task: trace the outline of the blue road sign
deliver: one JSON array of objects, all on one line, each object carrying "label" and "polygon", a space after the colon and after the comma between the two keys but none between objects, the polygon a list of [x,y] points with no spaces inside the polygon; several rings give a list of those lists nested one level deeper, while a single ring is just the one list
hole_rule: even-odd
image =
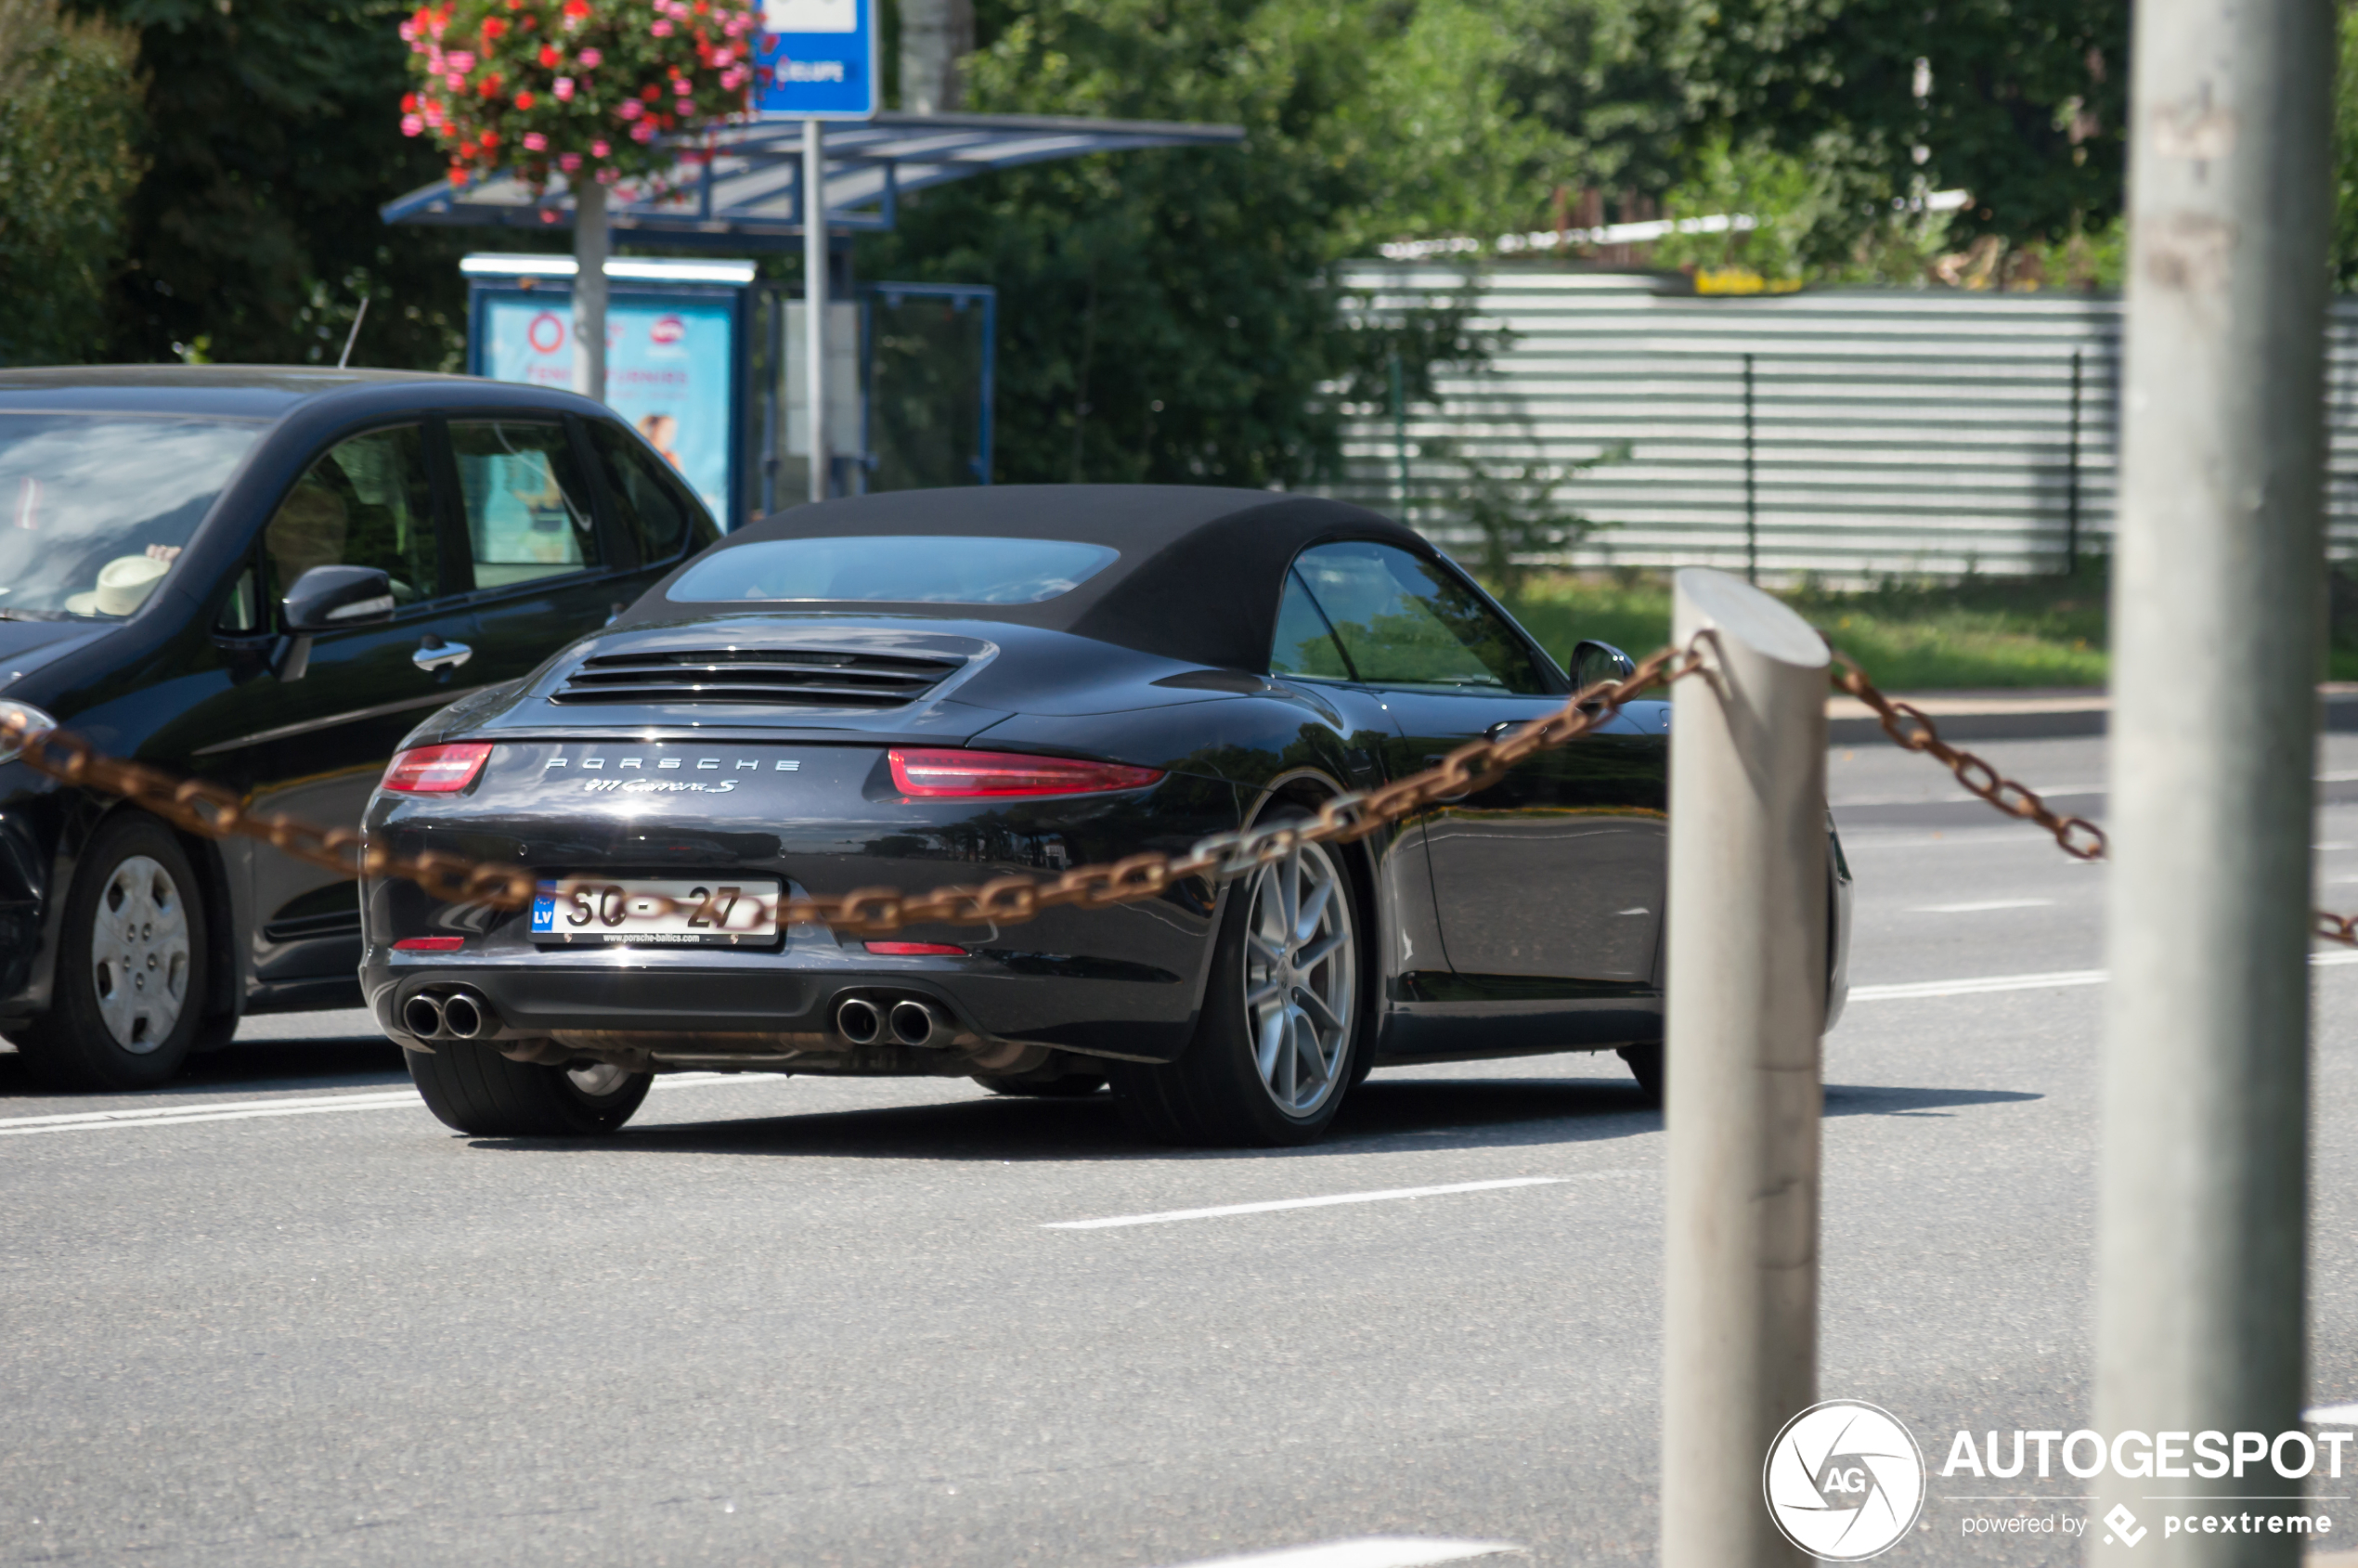
[{"label": "blue road sign", "polygon": [[754,108],[764,117],[868,120],[884,107],[879,73],[875,0],[762,0],[762,30],[756,44]]}]

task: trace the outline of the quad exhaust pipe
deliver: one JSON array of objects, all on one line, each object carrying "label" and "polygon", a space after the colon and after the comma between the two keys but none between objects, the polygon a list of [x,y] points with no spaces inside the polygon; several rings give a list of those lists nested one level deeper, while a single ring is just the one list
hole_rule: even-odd
[{"label": "quad exhaust pipe", "polygon": [[956,1032],[955,1023],[944,1010],[931,1003],[913,997],[881,998],[855,995],[839,1000],[835,1014],[836,1032],[855,1047],[885,1043],[914,1047],[948,1047]]},{"label": "quad exhaust pipe", "polygon": [[874,1043],[881,1036],[884,1020],[874,1003],[860,997],[845,999],[838,1006],[836,1017],[836,1031],[853,1045],[866,1045]]},{"label": "quad exhaust pipe", "polygon": [[411,1035],[423,1040],[443,1039],[475,1040],[498,1033],[499,1026],[496,1013],[483,995],[470,988],[458,988],[443,992],[420,992],[410,997],[400,1009],[403,1026]]},{"label": "quad exhaust pipe", "polygon": [[905,999],[894,1004],[888,1015],[893,1038],[900,1044],[916,1047],[940,1043],[945,1044],[954,1030],[950,1021],[937,1007],[919,1000]]}]

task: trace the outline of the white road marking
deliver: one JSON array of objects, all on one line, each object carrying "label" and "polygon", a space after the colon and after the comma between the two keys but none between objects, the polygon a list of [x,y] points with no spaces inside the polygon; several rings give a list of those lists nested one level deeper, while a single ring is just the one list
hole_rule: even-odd
[{"label": "white road marking", "polygon": [[[1869,986],[1853,986],[1847,994],[1850,1002],[1911,999],[2088,986],[2105,983],[2108,971],[2091,969]],[[2309,956],[2312,966],[2338,966],[2358,964],[2358,951],[2313,952]]]},{"label": "white road marking", "polygon": [[2055,901],[2042,898],[2028,898],[1965,902],[1913,908],[1909,913],[1950,914],[2014,910],[2051,906]]},{"label": "white road marking", "polygon": [[2302,1419],[2309,1423],[2335,1424],[2358,1422],[2358,1402],[2313,1407],[2303,1412]]},{"label": "white road marking", "polygon": [[[415,1088],[394,1090],[262,1101],[225,1102],[62,1114],[0,1120],[0,1136],[272,1118],[322,1113],[424,1107]],[[658,1076],[654,1086],[658,1089],[764,1081],[775,1075],[761,1074],[683,1073]]]},{"label": "white road marking", "polygon": [[1415,1568],[1512,1553],[1520,1556],[1525,1549],[1512,1543],[1404,1537],[1369,1537],[1202,1561],[1181,1568]]},{"label": "white road marking", "polygon": [[1333,1195],[1313,1198],[1276,1200],[1077,1221],[1048,1223],[1042,1227],[1083,1230],[1121,1227],[1302,1209],[1413,1199],[1459,1193],[1559,1184],[1572,1179],[1565,1177],[1542,1176],[1489,1180],[1458,1184]]}]

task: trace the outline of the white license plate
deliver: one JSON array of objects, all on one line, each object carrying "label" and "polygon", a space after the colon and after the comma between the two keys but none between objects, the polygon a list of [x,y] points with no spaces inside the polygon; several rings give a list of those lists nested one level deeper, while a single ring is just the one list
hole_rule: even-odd
[{"label": "white license plate", "polygon": [[775,941],[781,885],[773,880],[724,877],[695,879],[603,878],[584,876],[540,882],[530,913],[529,936],[537,943],[559,945],[760,945]]}]

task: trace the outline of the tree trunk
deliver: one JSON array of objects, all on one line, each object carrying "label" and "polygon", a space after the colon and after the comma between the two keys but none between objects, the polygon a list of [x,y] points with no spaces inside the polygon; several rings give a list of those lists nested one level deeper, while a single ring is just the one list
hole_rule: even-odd
[{"label": "tree trunk", "polygon": [[954,112],[963,102],[962,59],[976,48],[973,0],[901,0],[900,8],[901,20],[900,71],[901,110],[922,114]]},{"label": "tree trunk", "polygon": [[590,179],[582,179],[575,188],[576,213],[575,240],[578,270],[574,283],[575,391],[602,402],[606,394],[606,280],[604,267],[608,248],[607,188]]}]

